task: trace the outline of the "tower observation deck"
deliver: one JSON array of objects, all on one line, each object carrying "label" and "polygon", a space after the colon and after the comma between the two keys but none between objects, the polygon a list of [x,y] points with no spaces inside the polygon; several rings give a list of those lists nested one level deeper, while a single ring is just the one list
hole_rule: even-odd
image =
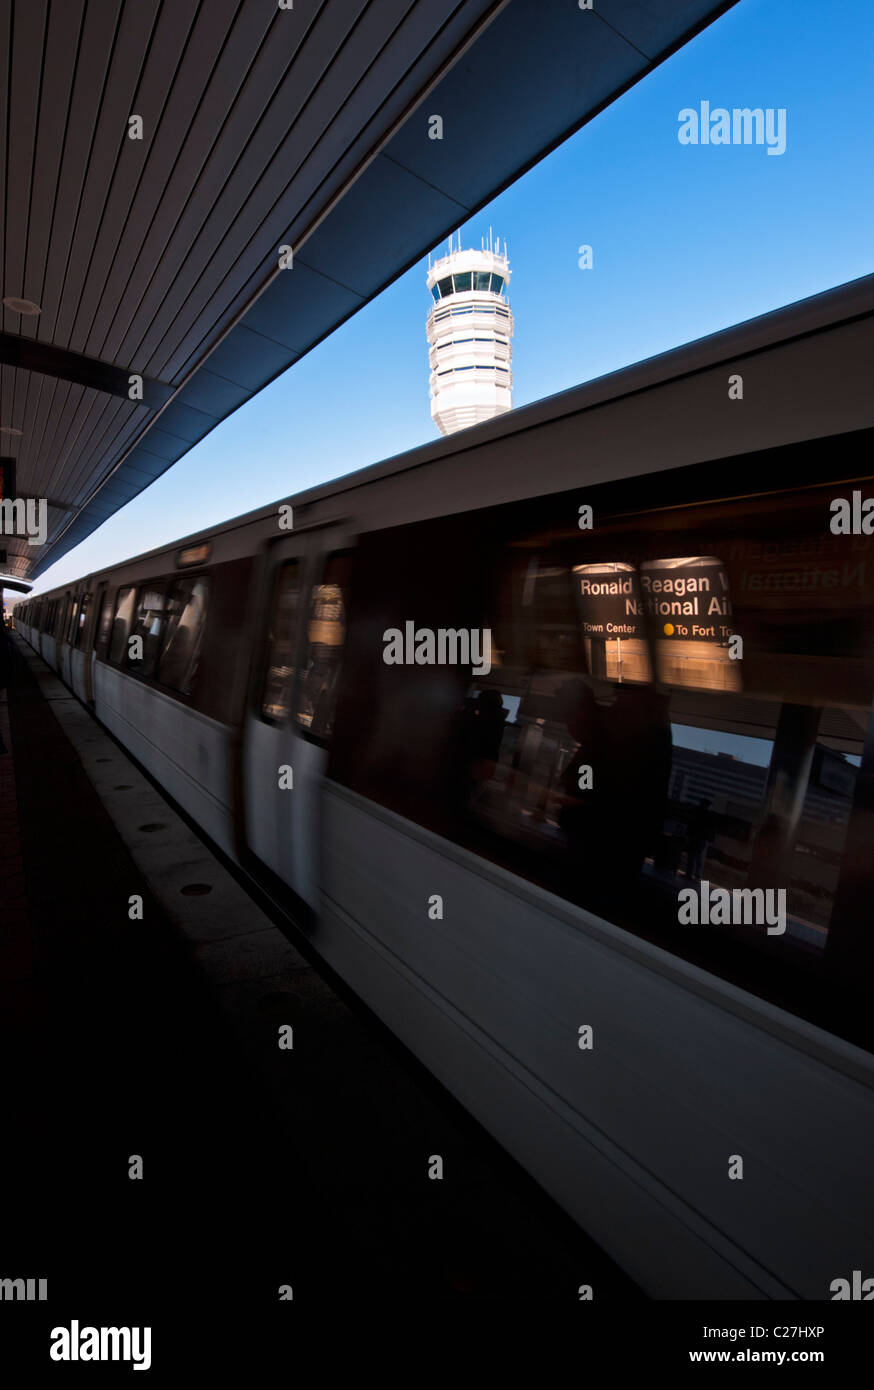
[{"label": "tower observation deck", "polygon": [[504,413],[512,408],[512,348],[513,318],[506,296],[510,273],[505,242],[502,254],[491,238],[479,251],[456,249],[430,265],[426,282],[435,302],[426,320],[429,347],[431,414],[443,436]]}]

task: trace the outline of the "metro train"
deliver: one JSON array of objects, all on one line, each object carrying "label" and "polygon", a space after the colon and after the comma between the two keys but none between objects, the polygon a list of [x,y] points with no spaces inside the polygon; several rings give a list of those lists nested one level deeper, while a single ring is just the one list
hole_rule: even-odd
[{"label": "metro train", "polygon": [[19,603],[15,628],[217,846],[285,905],[315,949],[420,1060],[651,1297],[680,1299],[823,1299],[855,1269],[873,1277],[871,996],[874,881],[874,541],[857,522],[874,490],[874,276],[866,277],[640,363]]}]

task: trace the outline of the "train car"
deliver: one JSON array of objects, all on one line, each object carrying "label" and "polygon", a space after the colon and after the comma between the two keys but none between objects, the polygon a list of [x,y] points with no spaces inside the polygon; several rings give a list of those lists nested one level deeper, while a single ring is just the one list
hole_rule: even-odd
[{"label": "train car", "polygon": [[287,905],[296,929],[553,1197],[655,1298],[829,1299],[834,1280],[873,1273],[871,1012],[874,772],[871,714],[874,691],[874,391],[874,275],[782,309],[159,549],[18,605],[15,627],[218,846]]}]

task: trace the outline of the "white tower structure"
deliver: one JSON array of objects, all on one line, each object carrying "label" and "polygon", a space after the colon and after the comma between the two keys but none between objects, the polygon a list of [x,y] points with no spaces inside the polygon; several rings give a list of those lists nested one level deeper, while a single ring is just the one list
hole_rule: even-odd
[{"label": "white tower structure", "polygon": [[435,302],[427,319],[427,336],[429,345],[431,413],[443,436],[503,413],[512,408],[512,349],[513,317],[505,295],[511,274],[505,245],[502,253],[490,232],[487,246],[484,242],[480,251],[461,249],[460,238],[454,250],[450,241],[448,254],[430,265],[426,282]]}]

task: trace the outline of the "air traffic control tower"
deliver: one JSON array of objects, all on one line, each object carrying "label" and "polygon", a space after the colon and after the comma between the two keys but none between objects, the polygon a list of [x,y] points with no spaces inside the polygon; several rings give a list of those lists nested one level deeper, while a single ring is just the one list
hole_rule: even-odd
[{"label": "air traffic control tower", "polygon": [[435,302],[427,318],[427,336],[429,344],[431,414],[443,436],[509,411],[512,407],[512,348],[513,318],[506,296],[510,273],[505,244],[502,254],[490,234],[488,244],[483,243],[481,250],[462,250],[460,245],[429,266],[427,284]]}]

